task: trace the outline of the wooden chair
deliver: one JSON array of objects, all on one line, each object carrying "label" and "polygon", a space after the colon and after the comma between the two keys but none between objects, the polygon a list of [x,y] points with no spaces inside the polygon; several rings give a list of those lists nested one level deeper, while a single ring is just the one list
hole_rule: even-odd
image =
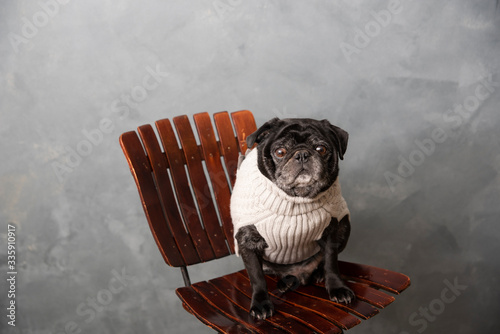
[{"label": "wooden chair", "polygon": [[251,111],[240,111],[232,113],[222,112],[214,114],[215,131],[208,113],[200,113],[193,116],[199,139],[198,143],[187,115],[173,118],[176,134],[169,119],[155,121],[160,143],[151,124],[140,126],[137,133],[133,131],[120,135],[120,142],[138,189],[147,220],[157,245],[167,264],[181,269],[186,286],[175,290],[185,309],[211,328],[223,333],[275,333],[279,332],[308,333],[340,333],[377,314],[396,299],[388,293],[398,294],[410,285],[409,277],[399,273],[366,265],[344,262],[339,263],[341,273],[357,297],[356,301],[348,305],[331,302],[322,284],[303,286],[283,294],[278,291],[275,277],[267,276],[268,288],[277,313],[265,321],[252,319],[248,312],[251,299],[251,286],[245,270],[233,273],[207,281],[191,284],[186,266],[225,257],[234,253],[233,227],[231,222],[229,206],[231,189],[236,177],[236,168],[239,154],[246,151],[246,137],[257,129]]}]

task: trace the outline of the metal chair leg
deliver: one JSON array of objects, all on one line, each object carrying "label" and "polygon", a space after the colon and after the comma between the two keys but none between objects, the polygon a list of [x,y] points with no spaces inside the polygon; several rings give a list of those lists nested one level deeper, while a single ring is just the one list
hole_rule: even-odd
[{"label": "metal chair leg", "polygon": [[188,271],[185,265],[180,267],[181,270],[183,279],[186,287],[188,287],[192,284],[191,283]]}]

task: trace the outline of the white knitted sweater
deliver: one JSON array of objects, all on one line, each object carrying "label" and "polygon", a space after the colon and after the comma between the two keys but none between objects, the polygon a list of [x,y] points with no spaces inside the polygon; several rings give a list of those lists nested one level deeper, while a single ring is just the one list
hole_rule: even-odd
[{"label": "white knitted sweater", "polygon": [[[288,195],[260,172],[257,165],[257,149],[250,151],[246,156],[237,172],[237,178],[233,190],[230,207],[235,236],[241,227],[253,224],[269,246],[265,251],[264,259],[271,262],[281,264],[290,264],[302,261],[316,254],[320,249],[317,242],[321,237],[323,232],[329,225],[332,217],[336,217],[339,221],[350,212],[342,195],[338,178],[331,187],[314,198],[293,197]],[[235,241],[237,255],[239,255],[237,241]]]}]

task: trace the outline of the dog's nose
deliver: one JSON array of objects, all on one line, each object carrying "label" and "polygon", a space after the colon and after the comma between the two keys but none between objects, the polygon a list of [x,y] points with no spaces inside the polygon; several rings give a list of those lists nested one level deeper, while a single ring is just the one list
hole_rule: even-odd
[{"label": "dog's nose", "polygon": [[299,150],[294,154],[294,158],[298,161],[303,163],[307,162],[307,161],[309,157],[309,152],[306,150]]}]

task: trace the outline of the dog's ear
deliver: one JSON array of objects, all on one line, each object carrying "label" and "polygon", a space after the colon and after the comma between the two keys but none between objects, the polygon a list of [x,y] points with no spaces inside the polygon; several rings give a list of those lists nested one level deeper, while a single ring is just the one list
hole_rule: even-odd
[{"label": "dog's ear", "polygon": [[323,123],[326,125],[335,143],[336,141],[339,157],[342,161],[347,148],[348,137],[349,137],[348,133],[344,130],[336,126],[331,124],[328,120],[323,120]]},{"label": "dog's ear", "polygon": [[279,121],[279,118],[273,118],[264,124],[254,132],[247,137],[246,140],[247,146],[248,148],[252,148],[255,143],[259,144],[260,143],[268,136],[270,132],[275,126]]}]

